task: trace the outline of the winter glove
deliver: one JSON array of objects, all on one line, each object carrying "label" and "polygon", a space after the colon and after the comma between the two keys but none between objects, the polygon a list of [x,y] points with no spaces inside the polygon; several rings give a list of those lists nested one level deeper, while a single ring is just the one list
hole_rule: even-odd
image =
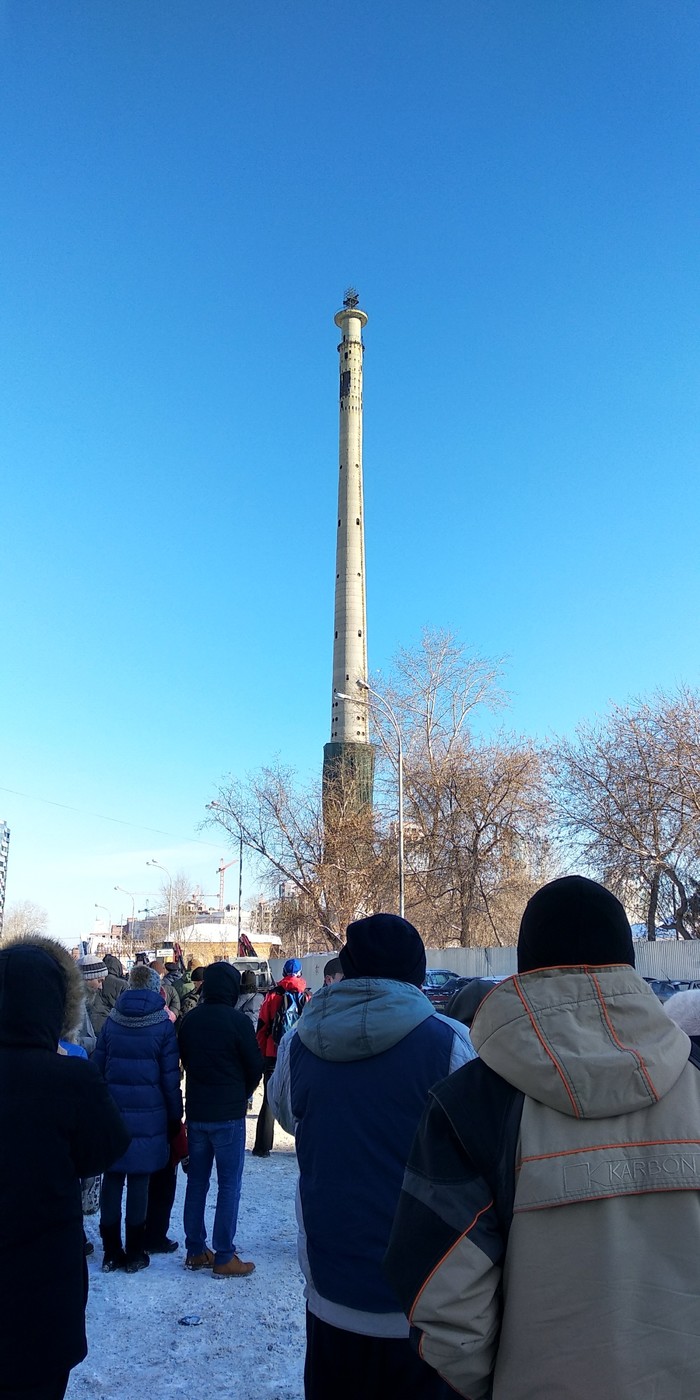
[{"label": "winter glove", "polygon": [[188,1155],[188,1145],[187,1130],[184,1123],[179,1123],[177,1135],[171,1139],[171,1151],[170,1160],[172,1165],[176,1167],[179,1162],[183,1162],[183,1169],[186,1170],[184,1163]]}]

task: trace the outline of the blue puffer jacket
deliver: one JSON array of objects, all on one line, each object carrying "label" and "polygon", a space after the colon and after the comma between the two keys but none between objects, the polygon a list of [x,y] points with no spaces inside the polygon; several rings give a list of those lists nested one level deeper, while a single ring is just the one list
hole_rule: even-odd
[{"label": "blue puffer jacket", "polygon": [[174,1026],[168,1017],[162,997],[157,992],[130,989],[122,993],[100,1032],[93,1059],[105,1078],[111,1094],[121,1111],[132,1140],[127,1152],[109,1169],[116,1172],[153,1173],[166,1165],[169,1152],[167,1124],[179,1121],[182,1115],[178,1047]]}]

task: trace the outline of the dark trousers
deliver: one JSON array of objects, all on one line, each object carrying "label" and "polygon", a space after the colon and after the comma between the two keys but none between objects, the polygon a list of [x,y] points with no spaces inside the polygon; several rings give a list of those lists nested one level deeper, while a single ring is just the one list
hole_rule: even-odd
[{"label": "dark trousers", "polygon": [[254,1156],[271,1152],[274,1136],[274,1117],[269,1104],[267,1090],[268,1084],[276,1065],[276,1058],[265,1057],[263,1080],[264,1088],[263,1099],[258,1118],[255,1141],[252,1151]]},{"label": "dark trousers", "polygon": [[126,1179],[126,1225],[130,1227],[142,1226],[146,1218],[149,1182],[149,1175],[141,1173],[107,1172],[103,1175],[101,1201],[101,1227],[121,1226],[121,1208],[124,1183]]},{"label": "dark trousers", "polygon": [[408,1339],[380,1338],[362,1335],[337,1328],[317,1318],[306,1309],[306,1335],[307,1339],[304,1378],[306,1400],[356,1400],[359,1395],[364,1400],[446,1400],[455,1393],[414,1351]]},{"label": "dark trousers", "polygon": [[20,1389],[6,1388],[0,1384],[0,1400],[63,1400],[69,1382],[69,1371],[47,1379],[38,1385]]},{"label": "dark trousers", "polygon": [[146,1241],[161,1242],[167,1237],[176,1190],[177,1176],[177,1166],[168,1163],[164,1168],[150,1176],[148,1190],[148,1201],[146,1219]]}]

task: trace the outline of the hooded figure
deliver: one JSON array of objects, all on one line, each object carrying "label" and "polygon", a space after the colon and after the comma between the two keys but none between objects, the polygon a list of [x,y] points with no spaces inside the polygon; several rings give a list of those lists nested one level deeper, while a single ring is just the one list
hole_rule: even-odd
[{"label": "hooded figure", "polygon": [[446,1014],[452,1018],[471,1028],[474,1018],[482,1002],[496,984],[495,979],[474,977],[466,985],[458,989],[451,998],[446,1007]]},{"label": "hooded figure", "polygon": [[[182,1113],[177,1038],[160,992],[159,974],[139,964],[131,971],[129,988],[119,997],[99,1036],[93,1060],[101,1071],[133,1137],[128,1149],[105,1176],[102,1188],[100,1227],[104,1246],[104,1272],[122,1268],[134,1273],[151,1262],[145,1249],[148,1177],[165,1166],[170,1155],[169,1140],[179,1129]],[[121,1203],[125,1179],[127,1186],[126,1217],[126,1252],[121,1251]]]},{"label": "hooded figure", "polygon": [[47,938],[29,937],[5,944],[0,951],[0,1280],[0,1345],[2,1349],[0,1392],[18,1396],[43,1386],[51,1400],[60,1400],[66,1389],[70,1370],[86,1357],[85,1309],[87,1298],[87,1270],[84,1257],[80,1178],[101,1173],[128,1146],[128,1132],[96,1068],[85,1060],[56,1053],[62,1030],[72,1030],[80,1020],[83,998],[82,976],[66,949]]},{"label": "hooded figure", "polygon": [[518,973],[496,986],[479,1006],[471,1031],[480,1059],[434,1089],[410,1157],[385,1269],[409,1316],[421,1354],[461,1396],[496,1400],[638,1400],[654,1397],[695,1400],[700,1378],[700,1059],[635,969],[630,926],[619,900],[595,882],[574,875],[551,883],[534,895],[524,913],[518,943]]},{"label": "hooded figure", "polygon": [[119,997],[128,987],[128,980],[125,976],[121,961],[114,954],[105,954],[103,959],[107,972],[102,984],[101,994],[104,1002],[110,1011],[115,1005]]},{"label": "hooded figure", "polygon": [[426,965],[423,942],[413,925],[394,915],[379,914],[351,923],[340,959],[344,979],[317,991],[293,1030],[282,1039],[269,1091],[272,1110],[285,1130],[295,1135],[300,1174],[298,1199],[299,1259],[306,1280],[307,1328],[305,1387],[306,1400],[347,1400],[358,1395],[365,1400],[402,1400],[408,1396],[435,1400],[448,1392],[436,1376],[409,1348],[409,1328],[395,1293],[382,1274],[382,1265],[413,1137],[433,1084],[474,1057],[467,1029],[439,1014],[421,991]]},{"label": "hooded figure", "polygon": [[[245,1118],[247,1102],[262,1076],[262,1061],[252,1025],[247,1017],[235,1009],[241,987],[239,970],[225,963],[215,963],[204,970],[201,999],[182,1021],[179,1034],[180,1055],[186,1072],[186,1085],[189,1161],[184,1217],[187,1250],[186,1267],[196,1269],[213,1266],[214,1273],[222,1277],[236,1277],[251,1273],[255,1266],[238,1258],[235,1240],[245,1149]],[[218,1191],[211,1252],[207,1247],[205,1207],[214,1160],[217,1167]]]}]

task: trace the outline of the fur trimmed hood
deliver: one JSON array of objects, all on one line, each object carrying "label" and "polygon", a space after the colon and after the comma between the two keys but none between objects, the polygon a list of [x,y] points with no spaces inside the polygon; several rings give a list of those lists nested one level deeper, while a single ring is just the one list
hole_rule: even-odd
[{"label": "fur trimmed hood", "polygon": [[14,947],[37,948],[50,956],[58,966],[64,977],[66,992],[64,1016],[61,1031],[61,1038],[70,1039],[79,1027],[83,1016],[85,1001],[85,986],[80,970],[66,947],[57,941],[47,936],[39,934],[30,934],[9,939],[2,944],[3,949],[9,949]]}]

